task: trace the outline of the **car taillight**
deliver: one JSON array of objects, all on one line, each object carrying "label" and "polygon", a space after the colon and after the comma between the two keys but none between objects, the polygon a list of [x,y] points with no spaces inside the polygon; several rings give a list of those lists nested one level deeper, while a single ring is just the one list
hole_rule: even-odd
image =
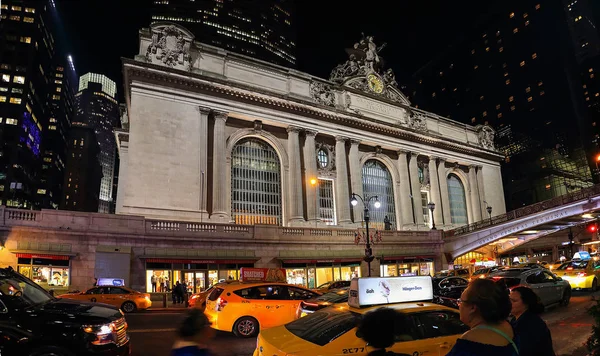
[{"label": "car taillight", "polygon": [[227,305],[227,301],[222,298],[218,298],[217,301],[217,311],[219,311],[223,310],[226,305]]},{"label": "car taillight", "polygon": [[586,272],[581,272],[576,275],[579,277],[585,277],[587,275]]}]

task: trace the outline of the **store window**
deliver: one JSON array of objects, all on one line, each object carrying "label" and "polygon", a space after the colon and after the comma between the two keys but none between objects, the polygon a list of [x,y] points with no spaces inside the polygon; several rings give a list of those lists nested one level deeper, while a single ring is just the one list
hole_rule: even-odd
[{"label": "store window", "polygon": [[26,277],[32,280],[46,290],[53,290],[55,294],[66,293],[70,284],[70,260],[62,260],[35,258],[18,258],[18,262],[17,271]]},{"label": "store window", "polygon": [[394,196],[392,176],[383,163],[377,160],[368,160],[364,165],[362,169],[364,197],[368,197],[377,196],[381,206],[377,209],[370,205],[370,223],[373,228],[384,230],[384,220],[386,216],[389,220],[392,226],[392,230],[396,228],[396,218]]},{"label": "store window", "polygon": [[454,174],[450,174],[448,177],[448,190],[450,205],[451,220],[452,224],[459,225],[466,225],[468,222],[466,200],[464,187],[460,179]]},{"label": "store window", "polygon": [[349,281],[354,278],[361,277],[360,267],[360,263],[356,262],[357,263],[346,263],[343,265],[327,265],[323,266],[319,265],[315,266],[308,266],[300,264],[296,265],[290,265],[284,266],[286,273],[287,283],[310,288],[308,289],[316,288],[326,283],[337,281]]},{"label": "store window", "polygon": [[239,141],[233,149],[231,162],[232,192],[232,217],[235,223],[247,225],[261,224],[280,225],[282,216],[281,201],[281,179],[280,172],[281,168],[279,158],[275,150],[264,141],[254,138],[250,138]]},{"label": "store window", "polygon": [[381,276],[387,276],[391,277],[396,276],[432,276],[434,272],[433,260],[424,260],[407,263],[408,262],[385,262],[380,265],[380,270]]}]

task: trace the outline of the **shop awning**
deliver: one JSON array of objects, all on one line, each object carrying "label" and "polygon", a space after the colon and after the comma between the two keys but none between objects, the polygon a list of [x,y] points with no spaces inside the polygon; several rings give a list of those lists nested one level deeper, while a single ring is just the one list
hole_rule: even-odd
[{"label": "shop awning", "polygon": [[281,262],[290,264],[297,263],[335,263],[352,262],[356,262],[358,263],[362,261],[362,257],[353,257],[351,258],[334,258],[314,259],[310,259],[302,258],[294,259],[292,258],[280,259]]},{"label": "shop awning", "polygon": [[19,258],[39,258],[55,260],[67,260],[78,255],[75,253],[58,252],[46,251],[19,250],[10,251],[15,254]]},{"label": "shop awning", "polygon": [[434,260],[436,256],[432,255],[420,255],[416,256],[412,255],[414,256],[383,256],[384,263],[386,261],[393,261],[412,260],[418,262],[420,262],[417,260],[430,259]]},{"label": "shop awning", "polygon": [[195,264],[242,264],[253,263],[259,260],[258,258],[222,258],[208,257],[204,259],[199,257],[191,258],[183,258],[179,256],[174,257],[164,256],[166,257],[154,256],[140,256],[140,259],[146,260],[146,262],[155,263],[172,263]]}]

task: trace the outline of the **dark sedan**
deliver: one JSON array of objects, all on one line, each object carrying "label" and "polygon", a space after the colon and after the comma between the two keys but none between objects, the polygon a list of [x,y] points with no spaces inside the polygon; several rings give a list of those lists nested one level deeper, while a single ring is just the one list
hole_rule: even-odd
[{"label": "dark sedan", "polygon": [[465,278],[452,276],[452,277],[433,278],[433,285],[434,303],[443,305],[454,308],[458,308],[458,300],[463,291],[467,288],[469,282]]},{"label": "dark sedan", "polygon": [[315,298],[303,301],[299,305],[296,313],[298,318],[314,312],[337,303],[343,303],[348,301],[348,293],[349,287],[329,292]]}]

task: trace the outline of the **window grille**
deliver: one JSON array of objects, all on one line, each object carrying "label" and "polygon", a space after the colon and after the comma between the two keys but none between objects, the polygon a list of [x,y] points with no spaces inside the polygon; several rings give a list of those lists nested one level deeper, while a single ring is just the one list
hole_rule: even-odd
[{"label": "window grille", "polygon": [[281,183],[280,162],[276,152],[271,146],[259,139],[251,138],[240,141],[234,148],[232,154],[232,199],[232,219],[237,224],[251,225],[260,224],[281,225],[282,216],[281,211]]},{"label": "window grille", "polygon": [[370,219],[370,225],[375,228],[382,230],[384,229],[384,219],[386,215],[392,225],[392,229],[396,229],[396,220],[393,181],[390,173],[386,167],[379,161],[375,160],[369,160],[364,165],[362,169],[364,197],[368,197],[377,196],[381,205],[379,209],[375,208],[373,204],[373,199],[369,207]]},{"label": "window grille", "polygon": [[463,185],[459,178],[456,175],[452,174],[448,176],[448,187],[450,206],[451,220],[452,224],[460,225],[464,225],[468,224],[466,199],[465,194],[465,190]]},{"label": "window grille", "polygon": [[319,210],[318,214],[320,221],[328,225],[336,225],[335,204],[333,181],[328,179],[319,179],[317,193],[318,191],[318,202]]},{"label": "window grille", "polygon": [[429,200],[429,196],[427,191],[421,191],[421,200],[423,219],[425,225],[431,227],[432,225],[431,213],[428,207]]}]

